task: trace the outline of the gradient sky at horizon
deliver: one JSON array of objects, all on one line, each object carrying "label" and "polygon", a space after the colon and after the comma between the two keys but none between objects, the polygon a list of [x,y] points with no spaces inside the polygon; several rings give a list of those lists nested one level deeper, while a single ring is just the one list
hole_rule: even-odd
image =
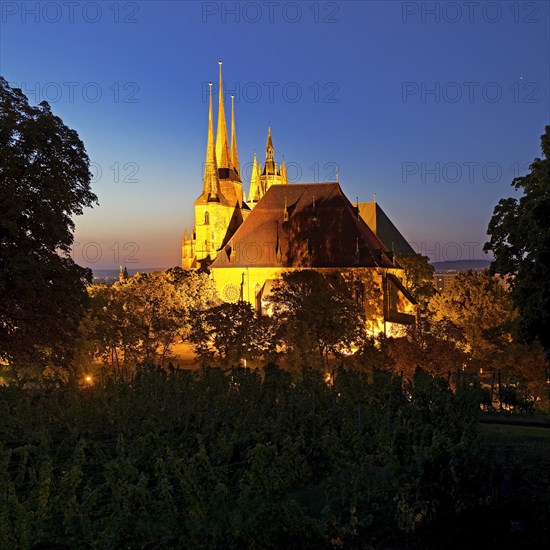
[{"label": "gradient sky at horizon", "polygon": [[[217,82],[218,58],[223,60],[225,91],[235,93],[239,157],[248,192],[249,169],[255,149],[263,161],[267,126],[271,125],[277,163],[284,153],[292,182],[333,181],[337,165],[340,184],[351,202],[376,199],[416,250],[436,261],[482,258],[488,220],[498,199],[514,194],[510,184],[514,175],[525,173],[533,158],[540,155],[540,137],[550,120],[550,11],[548,2],[324,2],[261,2],[1,2],[0,7],[0,74],[25,92],[33,104],[45,98],[66,124],[78,131],[90,156],[99,205],[76,220],[74,260],[95,269],[116,268],[121,262],[131,268],[167,267],[179,264],[182,232],[193,225],[193,202],[201,191],[207,127],[206,82]],[[226,98],[226,112],[229,124],[230,98]]]}]

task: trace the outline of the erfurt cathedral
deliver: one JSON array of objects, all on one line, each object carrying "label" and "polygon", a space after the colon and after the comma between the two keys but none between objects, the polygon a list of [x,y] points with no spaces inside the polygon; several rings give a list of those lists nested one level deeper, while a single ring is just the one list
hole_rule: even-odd
[{"label": "erfurt cathedral", "polygon": [[231,103],[231,141],[228,134],[225,111],[221,61],[219,63],[219,81],[217,127],[214,133],[212,85],[210,89],[206,154],[202,192],[194,203],[195,225],[189,234],[185,230],[182,245],[182,268],[187,269],[209,268],[221,299],[228,301],[247,300],[260,312],[266,308],[266,299],[273,283],[285,270],[314,269],[325,274],[333,285],[349,293],[359,302],[363,304],[374,333],[387,323],[412,323],[413,299],[403,284],[404,272],[395,259],[395,254],[413,253],[412,248],[376,202],[350,203],[338,182],[288,184],[285,162],[276,163],[271,132],[268,128],[264,164],[254,157],[248,196],[243,190],[237,146],[234,97]]}]

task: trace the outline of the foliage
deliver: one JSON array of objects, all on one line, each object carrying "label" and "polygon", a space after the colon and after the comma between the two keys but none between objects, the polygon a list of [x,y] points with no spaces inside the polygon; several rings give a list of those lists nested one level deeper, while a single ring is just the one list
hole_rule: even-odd
[{"label": "foliage", "polygon": [[76,265],[70,256],[74,227],[73,216],[81,214],[84,207],[92,206],[96,199],[90,188],[89,160],[83,144],[77,134],[52,113],[48,104],[44,102],[33,108],[20,90],[11,88],[0,76],[0,240],[0,363],[5,360],[18,376],[23,376],[22,366],[35,365],[42,367],[67,367],[70,361],[86,294],[85,285],[91,278],[91,272]]},{"label": "foliage", "polygon": [[387,347],[389,356],[393,359],[396,371],[402,373],[408,380],[412,377],[418,367],[422,367],[428,372],[435,375],[445,375],[463,370],[471,357],[465,352],[466,344],[463,331],[447,318],[437,319],[428,312],[418,312],[414,325],[406,325],[402,331],[403,335],[398,338],[390,338]]},{"label": "foliage", "polygon": [[512,197],[500,200],[494,210],[488,229],[490,240],[483,249],[494,253],[494,260],[491,265],[492,272],[506,276],[511,288],[512,298],[520,313],[519,326],[521,339],[526,342],[539,340],[548,354],[550,354],[550,165],[550,126],[546,126],[545,132],[541,137],[542,158],[536,158],[531,165],[529,174],[514,179],[512,185],[517,190],[523,190],[523,195],[518,199]]},{"label": "foliage", "polygon": [[169,358],[171,346],[177,338],[189,338],[192,322],[200,312],[218,303],[215,288],[210,278],[205,273],[187,272],[179,268],[174,268],[161,273],[139,274],[118,282],[111,286],[94,286],[90,287],[91,306],[81,326],[81,347],[88,350],[87,363],[99,356],[105,364],[109,364],[117,370],[134,366],[143,361],[163,361]]},{"label": "foliage", "polygon": [[355,304],[361,308],[366,323],[365,328],[366,332],[373,335],[383,327],[383,301],[381,298],[381,290],[379,282],[372,269],[368,268],[354,268],[352,269],[343,269],[339,272],[338,277],[328,281],[330,282],[334,281],[334,286],[347,296],[350,297]]},{"label": "foliage", "polygon": [[361,342],[364,336],[365,322],[363,309],[342,292],[335,289],[324,275],[315,270],[298,270],[283,273],[281,278],[274,285],[269,299],[277,334],[292,362],[301,365],[310,366],[326,364],[329,354],[337,354],[350,349],[353,344]]},{"label": "foliage", "polygon": [[434,268],[429,262],[430,258],[413,252],[408,254],[399,254],[396,258],[398,264],[404,269],[405,279],[405,286],[420,305],[424,310],[430,298],[434,295],[435,291],[433,284],[433,278]]},{"label": "foliage", "polygon": [[195,351],[200,362],[204,365],[212,364],[229,366],[240,364],[242,360],[251,360],[259,357],[269,352],[272,336],[270,319],[258,317],[249,303],[245,301],[240,301],[236,303],[225,303],[207,310],[196,316],[190,340],[195,344]]},{"label": "foliage", "polygon": [[408,535],[425,536],[444,530],[448,542],[461,529],[457,514],[476,505],[478,486],[476,418],[479,408],[474,393],[465,383],[453,394],[445,383],[419,371],[408,384],[389,373],[375,371],[372,377],[353,371],[336,371],[332,385],[325,384],[319,372],[306,370],[302,379],[292,383],[289,374],[272,365],[266,367],[264,376],[245,369],[164,372],[153,368],[140,369],[132,382],[108,380],[104,386],[46,391],[0,387],[0,478],[4,487],[0,505],[0,547],[65,546],[72,547],[239,548],[298,548],[363,547],[366,541],[373,547],[394,547],[406,542]]},{"label": "foliage", "polygon": [[[429,314],[432,318],[432,323],[454,328],[454,334],[434,334],[435,338],[430,345],[430,352],[437,363],[437,354],[441,357],[439,364],[443,365],[446,359],[454,359],[471,371],[494,372],[499,369],[504,375],[503,384],[523,387],[527,391],[530,399],[538,399],[546,403],[545,387],[548,365],[541,348],[540,344],[535,343],[529,346],[519,343],[516,338],[518,317],[509,291],[498,278],[494,276],[487,270],[479,272],[470,271],[456,276],[454,283],[446,292],[434,296],[429,303]],[[445,341],[450,339],[457,343],[458,347],[468,354],[445,354]],[[418,363],[434,373],[426,360]],[[452,371],[460,365],[449,363],[449,370]]]},{"label": "foliage", "polygon": [[511,343],[516,314],[509,293],[496,277],[492,276],[487,269],[480,272],[470,271],[458,274],[450,288],[443,293],[435,295],[429,303],[429,309],[436,320],[447,320],[451,322],[462,330],[468,344],[468,349],[474,359],[486,359]]},{"label": "foliage", "polygon": [[396,367],[396,363],[390,351],[393,339],[385,337],[381,332],[376,338],[372,337],[366,337],[359,348],[348,361],[356,370],[371,373],[375,371],[394,372],[400,372]]}]

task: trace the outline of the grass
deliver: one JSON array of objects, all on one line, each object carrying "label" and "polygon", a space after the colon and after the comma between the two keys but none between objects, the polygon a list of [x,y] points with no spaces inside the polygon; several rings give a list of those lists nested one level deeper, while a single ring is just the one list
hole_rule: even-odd
[{"label": "grass", "polygon": [[[480,423],[480,431],[484,452],[484,462],[487,469],[487,484],[492,496],[494,506],[501,511],[499,515],[512,521],[519,520],[523,530],[516,542],[521,548],[525,545],[520,543],[521,536],[533,543],[547,541],[549,536],[550,514],[550,425],[546,416],[524,418],[502,418],[503,424],[493,423]],[[490,418],[494,422],[498,422],[498,418]],[[530,425],[520,425],[523,421]]]}]

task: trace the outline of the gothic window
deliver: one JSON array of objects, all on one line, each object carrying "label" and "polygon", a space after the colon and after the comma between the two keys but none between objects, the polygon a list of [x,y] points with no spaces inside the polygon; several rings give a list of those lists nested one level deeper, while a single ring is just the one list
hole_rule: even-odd
[{"label": "gothic window", "polygon": [[209,226],[210,222],[209,212],[205,212],[204,219],[204,224]]}]

